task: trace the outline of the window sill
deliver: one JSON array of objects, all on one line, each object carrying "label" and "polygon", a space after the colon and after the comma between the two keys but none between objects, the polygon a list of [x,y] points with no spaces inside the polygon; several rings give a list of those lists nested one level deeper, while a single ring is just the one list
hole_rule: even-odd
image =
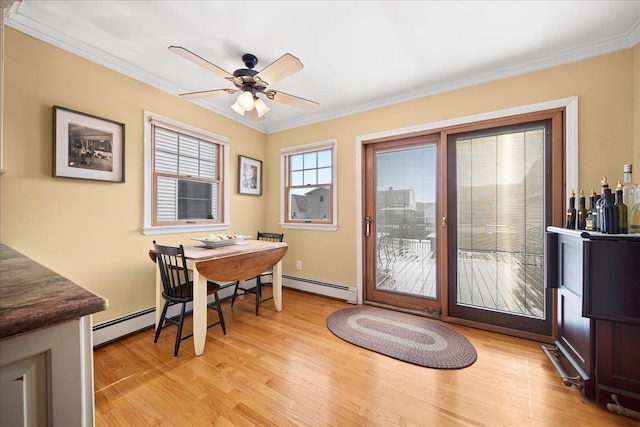
[{"label": "window sill", "polygon": [[280,223],[280,227],[284,229],[299,229],[312,230],[333,231],[337,231],[338,226],[334,224],[316,224],[294,223]]},{"label": "window sill", "polygon": [[165,234],[188,233],[195,232],[214,231],[225,230],[229,228],[229,224],[217,224],[213,225],[209,224],[200,224],[190,225],[184,224],[186,225],[161,226],[149,227],[143,227],[142,230],[143,235],[158,235]]}]

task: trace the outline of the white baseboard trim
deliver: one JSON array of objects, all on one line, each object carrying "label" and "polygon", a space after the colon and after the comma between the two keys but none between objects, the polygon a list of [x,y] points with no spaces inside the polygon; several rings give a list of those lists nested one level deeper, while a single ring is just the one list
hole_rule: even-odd
[{"label": "white baseboard trim", "polygon": [[[93,326],[93,346],[95,348],[152,327],[155,325],[155,306],[148,309]],[[231,297],[233,294],[233,287],[229,287],[221,290],[219,294],[220,299]],[[179,315],[180,310],[180,306],[176,305],[169,307],[167,315],[171,317]],[[188,311],[192,310],[192,304],[188,303],[186,309]],[[214,296],[210,296],[208,302],[214,302]]]},{"label": "white baseboard trim", "polygon": [[352,304],[357,304],[357,288],[344,285],[340,285],[317,281],[293,276],[283,275],[283,286],[290,288],[326,296],[338,299],[342,299]]},{"label": "white baseboard trim", "polygon": [[[151,308],[93,326],[93,347],[98,347],[155,326],[155,307]],[[283,275],[283,287],[294,289],[343,300],[353,304],[357,304],[357,288],[341,285],[332,284],[298,277]],[[220,290],[219,295],[220,299],[230,298],[233,293],[233,286]],[[168,317],[179,315],[180,306],[171,306],[168,311]],[[186,310],[191,311],[192,304],[188,303]],[[210,302],[215,298],[210,296]],[[250,279],[247,284],[252,285]]]},{"label": "white baseboard trim", "polygon": [[[95,348],[151,327],[155,324],[155,308],[151,308],[146,310],[139,312],[97,325],[93,326],[93,344]],[[173,309],[174,307],[169,308]]]}]

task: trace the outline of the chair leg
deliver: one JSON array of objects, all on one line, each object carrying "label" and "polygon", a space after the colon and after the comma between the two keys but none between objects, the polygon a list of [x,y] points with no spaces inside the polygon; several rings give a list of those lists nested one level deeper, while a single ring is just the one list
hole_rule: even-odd
[{"label": "chair leg", "polygon": [[223,331],[223,335],[226,335],[226,329],[223,315],[222,311],[218,294],[217,293],[214,295],[215,299],[216,307],[218,314],[221,327]]},{"label": "chair leg", "polygon": [[232,308],[234,304],[237,296],[239,285],[239,281],[236,281],[234,289],[234,293],[232,299],[231,306]]},{"label": "chair leg", "polygon": [[261,299],[261,281],[259,275],[256,279],[256,292],[255,309],[256,317],[258,316],[260,303]]},{"label": "chair leg", "polygon": [[183,325],[185,314],[186,303],[182,303],[181,313],[180,316],[176,338],[174,353],[174,358],[177,357],[181,341]]},{"label": "chair leg", "polygon": [[165,302],[161,315],[159,322],[157,326],[154,339],[154,343],[157,343],[161,331],[164,325],[166,317],[166,313],[169,305],[168,301],[165,301]]}]

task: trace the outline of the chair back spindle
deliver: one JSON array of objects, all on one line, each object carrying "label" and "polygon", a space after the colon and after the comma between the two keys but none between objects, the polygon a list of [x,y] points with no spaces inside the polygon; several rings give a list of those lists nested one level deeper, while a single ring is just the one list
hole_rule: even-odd
[{"label": "chair back spindle", "polygon": [[175,247],[165,246],[154,244],[163,285],[163,290],[166,296],[176,299],[193,299],[192,285],[189,278],[183,246]]},{"label": "chair back spindle", "polygon": [[[153,240],[154,252],[152,258],[157,263],[163,287],[162,295],[165,301],[154,338],[154,344],[158,341],[161,332],[167,323],[174,324],[178,327],[174,349],[174,357],[177,357],[181,341],[193,336],[193,333],[183,336],[182,332],[185,315],[186,304],[193,301],[193,283],[190,279],[183,245],[176,247],[159,245]],[[218,321],[207,326],[209,328],[216,325],[220,325],[223,332],[226,336],[226,328],[218,294],[220,286],[213,282],[206,281],[207,295],[214,295],[215,303],[207,303],[207,307],[217,310],[218,316]],[[179,315],[174,317],[167,317],[167,308],[174,304],[181,304],[181,310]]]},{"label": "chair back spindle", "polygon": [[275,242],[282,242],[284,237],[284,233],[278,233],[262,232],[258,231],[257,236],[257,240],[261,240]]}]

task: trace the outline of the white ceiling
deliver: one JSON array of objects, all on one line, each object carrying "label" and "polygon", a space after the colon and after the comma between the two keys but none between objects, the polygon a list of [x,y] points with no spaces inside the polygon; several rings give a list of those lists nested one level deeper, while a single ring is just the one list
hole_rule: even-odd
[{"label": "white ceiling", "polygon": [[16,12],[4,20],[6,25],[173,94],[221,88],[234,88],[231,83],[168,51],[170,45],[181,45],[229,72],[242,67],[241,54],[252,53],[260,60],[255,70],[260,70],[287,52],[299,58],[305,66],[303,70],[273,84],[270,88],[319,102],[321,108],[314,114],[266,100],[271,109],[265,121],[251,122],[229,109],[237,96],[229,95],[195,101],[204,107],[266,133],[282,130],[454,89],[575,61],[632,47],[640,42],[640,1],[201,1],[67,1],[23,0]]}]

